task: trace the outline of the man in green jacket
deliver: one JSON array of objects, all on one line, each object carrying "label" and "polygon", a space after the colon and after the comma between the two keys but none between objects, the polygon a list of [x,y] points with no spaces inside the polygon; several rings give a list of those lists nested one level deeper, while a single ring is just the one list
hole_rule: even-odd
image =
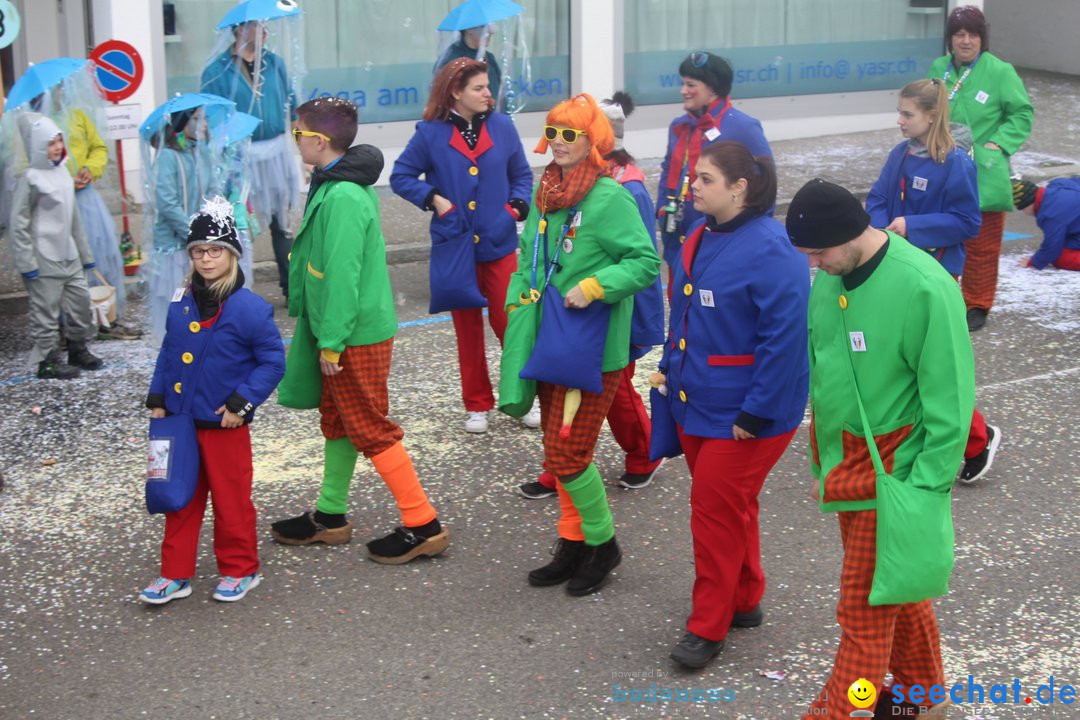
[{"label": "man in green jacket", "polygon": [[382,168],[382,154],[371,145],[350,146],[357,133],[357,106],[339,98],[318,98],[298,107],[298,126],[293,132],[303,160],[315,167],[305,213],[294,242],[290,267],[289,314],[298,318],[284,378],[279,388],[279,402],[290,407],[319,407],[325,444],[323,483],[315,511],[272,524],[272,536],[280,542],[299,546],[318,542],[337,544],[351,541],[353,525],[346,517],[349,486],[360,451],[369,458],[397,501],[403,524],[390,534],[367,544],[370,559],[385,564],[403,564],[420,555],[436,556],[449,546],[449,532],[442,527],[417,477],[410,456],[402,444],[403,430],[389,419],[388,376],[397,324],[376,195],[372,187]]},{"label": "man in green jacket", "polygon": [[[891,573],[891,546],[877,544],[878,523],[913,534],[914,554],[927,559],[927,573],[938,567],[937,587],[944,589],[951,569],[953,546],[948,498],[965,447],[974,404],[974,363],[961,294],[953,278],[931,257],[896,234],[874,229],[860,202],[844,188],[816,178],[794,196],[786,220],[791,242],[808,256],[811,267],[819,268],[812,287],[808,313],[811,421],[810,430],[811,465],[821,510],[838,512],[844,555],[837,617],[842,634],[831,678],[805,717],[844,717],[850,712],[847,689],[861,677],[876,686],[879,698],[892,693],[882,688],[887,671],[894,675],[896,687],[944,683],[937,623],[927,593],[919,600],[882,605],[875,593],[887,582],[906,590],[922,578]],[[870,427],[883,472],[915,498],[903,508],[885,500],[864,428]],[[914,530],[937,509],[941,532],[935,540]]]}]

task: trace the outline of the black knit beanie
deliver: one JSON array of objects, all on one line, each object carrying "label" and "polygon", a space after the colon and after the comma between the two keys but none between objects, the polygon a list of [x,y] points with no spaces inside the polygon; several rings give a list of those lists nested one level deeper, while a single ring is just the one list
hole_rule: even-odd
[{"label": "black knit beanie", "polygon": [[870,218],[857,198],[844,188],[836,184],[817,178],[805,184],[796,194],[790,204],[786,219],[786,227],[791,243],[800,248],[822,249],[843,245],[860,235],[870,224]]},{"label": "black knit beanie", "polygon": [[242,257],[242,248],[237,234],[232,204],[222,196],[215,196],[204,201],[200,211],[190,219],[187,248],[200,245],[218,246],[226,248],[238,258]]},{"label": "black knit beanie", "polygon": [[1034,203],[1037,195],[1038,186],[1030,181],[1021,179],[1012,183],[1013,201],[1017,210],[1022,210]]}]

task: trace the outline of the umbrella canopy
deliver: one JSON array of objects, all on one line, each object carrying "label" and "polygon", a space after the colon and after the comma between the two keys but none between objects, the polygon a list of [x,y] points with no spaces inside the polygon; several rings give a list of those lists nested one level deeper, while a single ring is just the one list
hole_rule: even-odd
[{"label": "umbrella canopy", "polygon": [[12,87],[5,104],[5,110],[10,111],[26,103],[60,83],[67,78],[84,69],[88,60],[72,58],[56,58],[31,65]]},{"label": "umbrella canopy", "polygon": [[229,11],[217,25],[217,29],[226,29],[230,27],[252,21],[259,21],[298,16],[303,12],[294,0],[247,0]]},{"label": "umbrella canopy", "polygon": [[227,113],[231,113],[235,108],[235,103],[229,100],[216,95],[201,93],[188,93],[179,95],[170,99],[151,112],[139,127],[139,134],[143,139],[148,140],[161,130],[167,121],[167,117],[174,113],[204,106],[210,108],[219,107]]},{"label": "umbrella canopy", "polygon": [[455,31],[478,27],[516,16],[524,10],[523,6],[510,0],[467,0],[452,10],[440,24],[437,29],[441,31]]},{"label": "umbrella canopy", "polygon": [[241,112],[235,112],[227,121],[224,128],[224,135],[223,144],[227,146],[244,139],[250,136],[261,123],[261,119],[252,115]]}]

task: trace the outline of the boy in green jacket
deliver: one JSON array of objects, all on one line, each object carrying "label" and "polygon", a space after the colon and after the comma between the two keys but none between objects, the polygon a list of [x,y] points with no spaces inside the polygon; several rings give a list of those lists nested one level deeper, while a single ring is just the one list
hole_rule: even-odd
[{"label": "boy in green jacket", "polygon": [[[915,538],[918,557],[927,558],[926,575],[939,568],[938,587],[945,587],[952,564],[953,546],[947,500],[941,518],[939,498],[947,498],[965,449],[974,403],[974,364],[963,299],[955,281],[934,258],[895,234],[872,228],[860,202],[844,188],[816,178],[802,188],[792,200],[785,223],[792,243],[809,257],[810,266],[819,268],[811,291],[808,313],[811,421],[810,430],[811,467],[822,511],[837,511],[845,551],[837,616],[842,632],[832,675],[805,717],[848,717],[848,687],[861,678],[876,686],[878,697],[895,696],[882,688],[887,671],[893,673],[896,688],[944,684],[938,628],[927,594],[908,590],[925,578],[888,573],[890,556],[877,546],[877,523],[912,533],[925,518],[939,519],[942,539]],[[917,498],[901,509],[879,496],[877,473],[871,458],[857,397],[861,399],[885,472]],[[906,597],[921,595],[922,601],[871,605],[875,580],[901,586]]]},{"label": "boy in green jacket", "polygon": [[410,457],[401,442],[404,431],[387,417],[389,406],[387,382],[397,324],[376,195],[372,187],[383,166],[379,149],[366,145],[350,146],[358,130],[356,105],[338,98],[317,98],[297,108],[298,126],[292,131],[304,161],[315,166],[303,219],[294,241],[289,272],[289,315],[299,318],[278,400],[290,407],[319,407],[325,444],[323,483],[315,511],[272,524],[272,536],[281,543],[299,545],[315,543],[338,544],[351,541],[353,524],[346,519],[348,492],[359,451],[369,458],[395,498],[403,524],[387,536],[367,543],[370,559],[384,564],[401,564],[421,555],[436,556],[449,546],[449,530],[442,528],[418,479]]}]

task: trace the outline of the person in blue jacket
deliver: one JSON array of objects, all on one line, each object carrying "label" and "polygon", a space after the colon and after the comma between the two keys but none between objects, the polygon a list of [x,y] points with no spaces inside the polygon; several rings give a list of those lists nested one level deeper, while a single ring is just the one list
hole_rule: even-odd
[{"label": "person in blue jacket", "polygon": [[671,291],[671,278],[688,231],[701,217],[691,201],[690,189],[696,178],[696,166],[700,152],[711,143],[723,140],[737,141],[746,145],[754,156],[772,157],[771,149],[758,120],[732,107],[730,95],[733,79],[733,68],[723,57],[704,51],[695,51],[680,63],[679,72],[682,79],[681,94],[686,113],[674,119],[669,127],[667,149],[662,163],[656,202],[658,221],[663,247],[663,259],[668,266],[669,298]]},{"label": "person in blue jacket", "polygon": [[157,359],[146,403],[154,418],[181,413],[183,398],[192,395],[190,414],[195,425],[199,452],[199,475],[194,497],[182,510],[166,513],[160,577],[139,594],[140,601],[158,605],[191,595],[199,535],[208,495],[213,495],[214,549],[221,578],[212,597],[225,602],[238,601],[260,583],[254,508],[251,497],[253,470],[249,426],[256,410],[274,390],[285,373],[284,345],[273,319],[273,307],[243,286],[244,278],[238,262],[242,252],[229,201],[219,195],[207,201],[191,221],[187,243],[192,269],[188,284],[178,291],[169,307],[166,334]]},{"label": "person in blue jacket", "polygon": [[1043,234],[1043,240],[1039,248],[1032,256],[1021,261],[1021,265],[1041,270],[1049,265],[1066,270],[1080,270],[1080,177],[1065,177],[1052,180],[1043,188],[1025,179],[1013,182],[1013,195],[1016,208],[1034,217]]},{"label": "person in blue jacket", "polygon": [[[891,151],[878,179],[868,194],[866,206],[873,227],[895,232],[933,256],[956,279],[962,274],[965,261],[965,242],[977,235],[982,221],[975,164],[967,152],[959,147],[950,130],[948,93],[945,83],[938,78],[914,80],[901,89],[898,102],[898,124],[905,139]],[[988,424],[977,408],[974,412],[960,476],[961,482],[972,483],[984,477],[990,469],[1002,438],[1000,428]]]},{"label": "person in blue jacket", "polygon": [[[664,459],[650,460],[651,425],[648,412],[634,384],[636,361],[664,341],[664,305],[661,281],[658,275],[653,284],[635,294],[630,333],[630,361],[622,372],[616,392],[606,417],[610,430],[625,454],[624,471],[616,483],[629,490],[649,486]],[[611,124],[614,136],[614,149],[605,158],[609,163],[612,177],[628,190],[636,203],[644,225],[657,246],[654,225],[655,211],[651,196],[644,184],[645,176],[623,144],[625,119],[633,112],[634,104],[630,95],[620,91],[598,105]],[[523,496],[532,500],[555,496],[557,476],[545,469],[536,480],[522,484],[517,488]]]},{"label": "person in blue jacket", "polygon": [[769,156],[753,156],[743,143],[724,141],[704,148],[697,164],[693,193],[695,208],[704,216],[690,232],[674,272],[675,281],[668,332],[653,401],[667,402],[675,429],[655,427],[662,415],[654,406],[654,433],[676,434],[691,473],[691,524],[696,572],[692,606],[685,633],[670,656],[685,667],[704,667],[721,650],[730,627],[757,627],[764,617],[759,605],[766,586],[760,559],[757,497],[769,472],[786,449],[803,418],[808,395],[807,310],[811,277],[806,259],[791,246],[783,226],[766,214],[776,200],[776,172]]},{"label": "person in blue jacket", "polygon": [[[390,180],[394,192],[423,210],[433,212],[430,229],[433,245],[431,269],[432,312],[450,308],[457,339],[463,401],[467,413],[466,432],[486,433],[495,398],[486,361],[482,306],[487,303],[489,324],[501,344],[506,327],[505,296],[511,273],[517,269],[517,223],[528,215],[532,176],[516,129],[509,116],[495,112],[485,63],[460,57],[444,65],[433,82],[431,96],[413,137],[394,165]],[[454,242],[470,257],[464,268],[467,278],[449,273],[438,253]],[[539,427],[539,410],[537,406],[521,420],[528,427]],[[460,296],[462,290],[470,291],[474,301]]]}]

